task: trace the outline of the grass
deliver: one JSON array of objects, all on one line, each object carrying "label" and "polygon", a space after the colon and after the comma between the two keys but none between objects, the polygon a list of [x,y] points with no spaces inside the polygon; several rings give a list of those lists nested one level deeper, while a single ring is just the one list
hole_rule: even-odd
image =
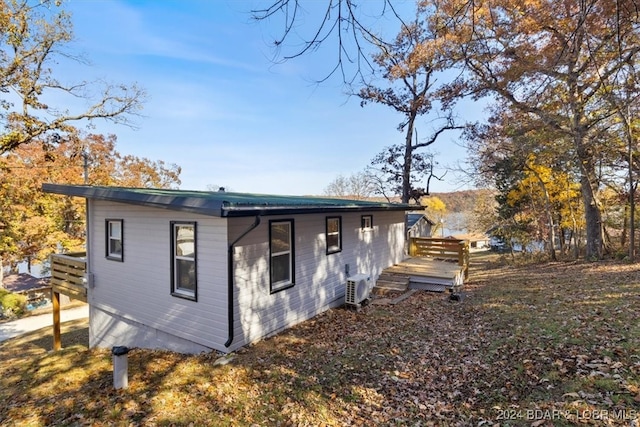
[{"label": "grass", "polygon": [[348,425],[627,425],[640,418],[640,270],[637,265],[619,262],[585,263],[559,263],[513,266],[475,259],[463,302],[450,302],[445,294],[418,292],[396,305],[369,305],[359,312],[337,308],[234,354],[222,364],[215,353],[189,356],[168,352],[133,349],[129,355],[129,389],[113,390],[111,356],[108,350],[87,350],[87,324],[80,321],[64,324],[62,340],[65,350],[51,354],[50,330],[40,331],[0,344],[0,402],[0,425],[148,425],[152,426],[191,425],[239,426]]}]

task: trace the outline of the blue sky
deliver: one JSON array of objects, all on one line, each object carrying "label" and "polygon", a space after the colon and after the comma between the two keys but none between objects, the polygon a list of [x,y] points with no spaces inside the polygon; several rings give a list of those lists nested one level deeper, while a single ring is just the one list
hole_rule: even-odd
[{"label": "blue sky", "polygon": [[[117,135],[119,152],[181,165],[182,189],[203,190],[209,185],[221,185],[238,192],[302,195],[321,194],[326,186],[340,174],[346,176],[364,169],[373,157],[385,147],[403,141],[403,134],[396,129],[402,117],[390,109],[375,105],[360,106],[359,99],[345,95],[341,79],[337,77],[317,86],[314,81],[325,76],[334,64],[335,48],[329,45],[317,52],[279,64],[272,63],[273,53],[270,43],[279,32],[275,22],[253,22],[248,11],[271,1],[185,1],[71,0],[64,7],[72,13],[75,37],[72,49],[83,52],[91,62],[90,66],[77,66],[69,71],[78,79],[98,78],[121,83],[136,83],[145,88],[149,96],[135,129],[97,122],[92,132]],[[441,165],[453,165],[465,160],[466,154],[457,141],[457,134],[449,133],[438,140],[432,149]],[[431,191],[436,192],[467,188],[459,176],[449,172],[442,182],[432,180]],[[379,21],[380,29],[395,34],[398,26],[390,21]],[[429,117],[418,123],[421,137],[429,133]],[[478,116],[479,110],[468,103],[467,111],[458,113],[464,116]],[[300,32],[315,27],[310,17],[301,23]]]}]

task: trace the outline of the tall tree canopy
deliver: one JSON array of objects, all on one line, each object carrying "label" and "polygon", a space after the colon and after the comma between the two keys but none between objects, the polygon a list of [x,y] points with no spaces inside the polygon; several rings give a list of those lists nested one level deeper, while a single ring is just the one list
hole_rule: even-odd
[{"label": "tall tree canopy", "polygon": [[448,17],[447,25],[458,49],[453,54],[465,63],[468,73],[451,86],[453,94],[472,94],[477,97],[488,95],[497,97],[498,101],[536,118],[545,126],[565,136],[571,143],[572,162],[578,171],[585,214],[587,240],[586,257],[601,258],[603,246],[602,209],[599,193],[601,182],[598,175],[600,154],[609,141],[602,134],[615,113],[607,101],[610,87],[619,87],[627,77],[628,64],[637,64],[640,48],[639,10],[637,0],[564,0],[516,1],[512,0],[476,1],[443,0],[442,15],[436,18],[441,22]]},{"label": "tall tree canopy", "polygon": [[81,66],[87,62],[81,53],[69,49],[73,36],[71,17],[63,9],[58,0],[0,0],[0,274],[2,261],[41,260],[54,250],[75,248],[81,241],[84,205],[67,198],[52,198],[39,192],[42,182],[84,183],[83,154],[89,157],[87,168],[90,184],[118,184],[125,186],[171,186],[179,183],[180,169],[176,166],[120,154],[115,151],[115,137],[90,136],[79,138],[77,127],[91,124],[92,120],[101,119],[134,127],[133,118],[138,115],[146,92],[135,85],[116,84],[100,81],[73,81],[62,70],[64,65]]},{"label": "tall tree canopy", "polygon": [[[640,0],[419,0],[418,5],[424,16],[420,25],[422,30],[435,31],[439,39],[438,52],[450,61],[446,69],[463,65],[464,71],[442,92],[444,103],[466,96],[489,99],[495,106],[495,111],[510,111],[503,118],[515,117],[524,123],[521,130],[533,122],[542,132],[523,131],[513,140],[528,142],[521,146],[516,158],[500,157],[493,166],[494,172],[509,180],[502,190],[519,185],[506,172],[518,172],[526,182],[526,174],[538,181],[538,187],[548,192],[550,187],[540,166],[551,166],[550,176],[564,176],[575,179],[579,185],[586,238],[586,258],[601,259],[605,248],[605,223],[603,195],[605,187],[621,183],[616,181],[627,164],[629,199],[633,201],[634,179],[638,147],[635,103],[640,99],[638,61],[640,57]],[[377,36],[373,26],[366,27],[354,12],[363,3],[356,0],[326,0],[327,11],[315,36],[307,40],[299,54],[314,50],[331,38],[325,36],[335,33],[336,24],[338,29],[353,29],[353,39],[371,42],[388,50],[394,43]],[[272,7],[264,9],[262,18],[282,12],[287,24],[278,44],[292,35],[300,16],[295,13],[301,0],[271,1]],[[540,164],[541,159],[548,161],[553,153],[562,153],[562,162],[551,165]],[[552,210],[553,198],[550,193],[545,196],[548,219]],[[346,55],[343,33],[338,31],[338,47]],[[361,59],[362,44],[355,43],[354,49]],[[383,0],[385,7],[395,5],[392,0]],[[396,9],[390,8],[390,16],[398,17]],[[429,56],[417,60],[429,65]],[[371,93],[379,98],[384,92]],[[402,22],[405,31],[411,27]],[[502,206],[506,213],[511,207]]]},{"label": "tall tree canopy", "polygon": [[94,81],[73,81],[55,69],[59,63],[73,61],[80,65],[86,62],[80,53],[69,51],[68,45],[73,39],[71,18],[60,6],[60,2],[52,0],[0,0],[0,126],[0,155],[36,139],[42,142],[50,141],[72,131],[74,125],[97,119],[102,119],[130,126],[134,125],[131,118],[139,113],[145,93],[140,87]]}]

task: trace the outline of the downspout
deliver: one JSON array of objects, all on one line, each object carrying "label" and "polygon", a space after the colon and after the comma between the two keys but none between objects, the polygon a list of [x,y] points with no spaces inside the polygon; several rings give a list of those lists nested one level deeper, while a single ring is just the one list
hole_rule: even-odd
[{"label": "downspout", "polygon": [[234,299],[233,295],[234,287],[234,274],[233,251],[236,244],[251,231],[256,228],[257,228],[261,221],[260,215],[257,215],[253,224],[230,244],[228,248],[228,340],[224,343],[225,347],[229,347],[232,343],[234,338]]},{"label": "downspout", "polygon": [[[90,249],[92,236],[93,218],[91,212],[93,208],[92,207],[94,203],[87,198],[85,202],[85,264],[85,275],[86,285],[88,289],[93,289],[94,285],[92,270],[92,264],[90,255],[92,250]],[[87,288],[87,302],[89,305],[89,295],[92,295]]]},{"label": "downspout", "polygon": [[89,345],[91,346],[95,338],[92,326],[91,318],[93,310],[92,308],[91,301],[93,297],[94,280],[92,270],[92,261],[91,263],[92,254],[91,247],[93,235],[93,231],[92,227],[94,222],[92,213],[95,202],[86,197],[85,202],[85,270],[86,302],[89,308]]}]

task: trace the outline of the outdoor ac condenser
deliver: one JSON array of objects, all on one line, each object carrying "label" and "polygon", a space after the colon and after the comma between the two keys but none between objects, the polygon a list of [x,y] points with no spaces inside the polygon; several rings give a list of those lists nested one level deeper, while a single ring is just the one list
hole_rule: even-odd
[{"label": "outdoor ac condenser", "polygon": [[345,304],[359,307],[363,301],[365,301],[369,296],[371,289],[371,281],[369,276],[364,274],[357,274],[347,278],[345,298]]}]

